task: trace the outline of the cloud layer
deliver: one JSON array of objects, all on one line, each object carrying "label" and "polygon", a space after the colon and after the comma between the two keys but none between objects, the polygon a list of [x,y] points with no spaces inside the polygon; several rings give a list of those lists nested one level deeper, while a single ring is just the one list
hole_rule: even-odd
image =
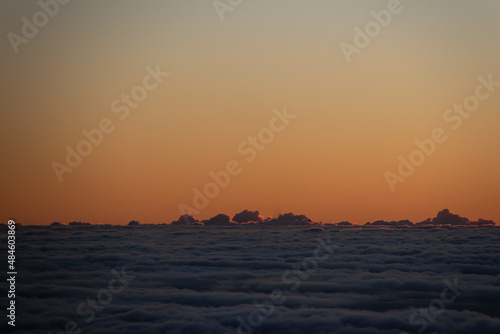
[{"label": "cloud layer", "polygon": [[[236,333],[239,325],[238,318],[245,319],[255,310],[253,303],[266,300],[275,289],[283,291],[286,298],[260,326],[251,329],[253,333],[289,334],[294,333],[350,333],[398,334],[402,331],[417,333],[425,316],[419,314],[410,322],[413,313],[429,308],[433,300],[439,299],[447,279],[450,283],[456,278],[468,287],[437,316],[426,320],[425,333],[500,333],[500,269],[498,228],[434,227],[427,229],[381,229],[324,227],[320,228],[250,225],[237,227],[219,227],[193,228],[177,226],[88,226],[84,225],[44,227],[24,226],[17,230],[18,247],[16,252],[19,271],[17,286],[17,333],[60,333],[69,321],[75,321],[84,333]],[[89,323],[76,310],[79,304],[95,297],[113,278],[112,269],[119,271],[124,267],[127,274],[135,277],[122,292],[113,294],[111,302],[95,314],[95,319]],[[311,256],[318,243],[317,239],[329,237],[338,247],[326,261],[318,261],[318,267],[292,292],[293,283],[282,279],[283,273],[301,264],[304,259]],[[3,333],[6,328],[5,320],[0,326]]]}]

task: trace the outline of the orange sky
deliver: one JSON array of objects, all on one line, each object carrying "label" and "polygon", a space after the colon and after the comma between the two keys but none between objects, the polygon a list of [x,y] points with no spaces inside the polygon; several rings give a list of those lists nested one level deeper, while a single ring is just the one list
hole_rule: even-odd
[{"label": "orange sky", "polygon": [[[1,223],[11,218],[26,224],[78,221],[120,224],[136,219],[144,223],[164,223],[180,217],[180,204],[193,205],[194,188],[202,189],[212,180],[208,173],[223,170],[229,161],[236,160],[241,170],[196,216],[202,220],[219,213],[234,214],[245,209],[260,210],[265,217],[287,212],[305,214],[316,221],[365,223],[379,219],[420,221],[445,208],[471,219],[486,218],[500,222],[500,180],[499,86],[455,129],[442,117],[448,109],[474,95],[481,76],[500,83],[500,46],[495,36],[500,29],[500,3],[496,1],[401,1],[401,11],[348,63],[339,45],[343,42],[354,45],[355,26],[363,27],[374,19],[370,12],[388,9],[388,1],[244,1],[232,11],[225,12],[221,21],[211,1],[145,1],[72,2],[59,6],[58,12],[15,52],[8,33],[22,34],[23,16],[31,20],[40,9],[36,1],[1,3],[0,8],[2,38],[1,121],[2,182]],[[447,137],[403,183],[397,183],[393,192],[383,173],[397,173],[400,155],[407,159],[416,148],[415,140],[429,139],[434,128],[442,128]],[[103,135],[102,142],[69,173],[62,173],[62,183],[54,170],[54,161],[66,165],[66,147],[75,148],[85,138],[81,131],[97,128],[102,120],[109,119],[113,131]],[[251,136],[257,136],[275,116],[272,110],[285,108],[295,116],[250,162],[237,148]],[[123,94],[148,94],[133,109],[121,101]],[[157,67],[170,74],[155,81],[150,72]]]}]

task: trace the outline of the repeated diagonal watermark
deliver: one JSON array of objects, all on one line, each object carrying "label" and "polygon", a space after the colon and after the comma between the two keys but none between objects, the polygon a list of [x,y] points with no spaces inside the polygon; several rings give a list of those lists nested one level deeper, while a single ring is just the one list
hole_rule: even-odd
[{"label": "repeated diagonal watermark", "polygon": [[220,20],[220,21],[224,21],[226,13],[230,13],[234,11],[238,6],[240,6],[243,1],[244,0],[213,0],[212,4]]},{"label": "repeated diagonal watermark", "polygon": [[[197,215],[210,204],[210,200],[214,199],[220,194],[221,190],[227,188],[231,181],[232,177],[239,175],[243,170],[242,164],[237,160],[232,159],[227,162],[224,169],[216,172],[211,171],[207,174],[212,179],[200,188],[196,187],[192,189],[194,195],[190,205],[183,203],[179,204],[178,208],[186,223],[190,225],[189,215]],[[270,143],[274,141],[276,134],[283,131],[297,115],[289,113],[286,106],[281,110],[275,108],[272,110],[273,115],[269,121],[268,126],[263,128],[258,131],[257,135],[250,135],[237,146],[237,153],[244,157],[246,162],[251,162],[255,160],[259,153],[265,149]]]},{"label": "repeated diagonal watermark", "polygon": [[[63,177],[65,173],[71,173],[83,162],[84,158],[89,156],[95,148],[102,144],[106,135],[111,133],[116,129],[116,125],[111,118],[105,117],[100,120],[97,127],[92,129],[84,129],[80,132],[85,139],[81,139],[75,146],[66,145],[66,155],[63,162],[53,161],[51,166],[59,182],[63,182]],[[159,63],[155,68],[148,66],[145,69],[147,73],[142,79],[141,85],[137,85],[132,88],[129,93],[124,93],[112,101],[110,107],[111,111],[122,121],[129,117],[131,110],[135,109],[147,98],[149,93],[158,88],[164,80],[170,73],[161,71]]]},{"label": "repeated diagonal watermark", "polygon": [[18,33],[12,32],[7,33],[7,37],[16,55],[20,52],[20,46],[28,44],[30,40],[34,39],[38,35],[40,30],[44,28],[59,12],[62,6],[67,4],[72,0],[41,0],[37,3],[41,10],[36,11],[30,18],[23,16],[21,19],[21,25]]},{"label": "repeated diagonal watermark", "polygon": [[[281,277],[283,283],[289,286],[287,290],[275,289],[269,294],[269,298],[259,301],[254,300],[252,304],[255,310],[249,313],[245,318],[241,316],[237,317],[238,326],[236,329],[236,334],[251,334],[257,328],[263,325],[265,320],[274,314],[276,306],[284,304],[287,299],[286,292],[291,293],[297,291],[303,281],[308,279],[319,267],[320,263],[326,261],[334,252],[334,248],[340,247],[331,241],[331,236],[327,236],[326,240],[317,237],[318,246],[312,251],[312,256],[306,257],[301,261],[292,265],[292,268],[284,271]],[[231,334],[226,331],[225,334]]]},{"label": "repeated diagonal watermark", "polygon": [[[414,173],[417,167],[421,166],[428,158],[436,152],[438,145],[447,141],[449,132],[441,127],[437,127],[432,130],[429,137],[421,140],[417,139],[413,140],[417,148],[408,154],[407,158],[402,155],[398,155],[399,164],[395,173],[391,171],[385,171],[383,175],[391,191],[394,192],[398,183],[402,183]],[[474,93],[464,98],[462,103],[456,103],[451,107],[444,111],[442,118],[445,123],[450,126],[452,130],[457,131],[462,125],[464,120],[469,118],[473,112],[478,110],[482,102],[490,98],[500,86],[500,82],[494,81],[493,74],[486,76],[477,76],[478,83],[474,90]]]},{"label": "repeated diagonal watermark", "polygon": [[[373,40],[380,35],[382,31],[390,25],[395,15],[402,13],[405,7],[402,5],[400,0],[389,0],[387,4],[386,8],[378,11],[373,10],[369,13],[373,19],[364,24],[363,29],[356,25],[353,29],[355,33],[352,43],[348,43],[344,41],[338,44],[348,64],[352,62],[353,54],[359,54],[370,45]],[[406,0],[411,2],[413,0]]]},{"label": "repeated diagonal watermark", "polygon": [[[451,304],[470,286],[458,282],[458,277],[455,277],[452,284],[447,278],[443,282],[445,285],[440,294],[440,298],[433,299],[429,304],[428,308],[420,309],[409,316],[408,321],[411,326],[418,327],[417,332],[422,333],[426,330],[430,323],[436,320],[438,316],[444,312],[446,308],[446,304]],[[400,334],[410,334],[407,332],[400,332]]]},{"label": "repeated diagonal watermark", "polygon": [[73,320],[69,320],[65,325],[64,331],[58,332],[54,334],[78,334],[82,332],[82,328],[81,327],[94,321],[96,314],[100,312],[113,301],[114,296],[122,292],[126,288],[128,287],[130,281],[134,280],[136,276],[125,273],[125,266],[120,271],[113,269],[111,271],[112,278],[108,282],[107,287],[100,289],[96,294],[94,298],[88,298],[83,302],[82,302],[76,307],[75,312],[78,317]]}]

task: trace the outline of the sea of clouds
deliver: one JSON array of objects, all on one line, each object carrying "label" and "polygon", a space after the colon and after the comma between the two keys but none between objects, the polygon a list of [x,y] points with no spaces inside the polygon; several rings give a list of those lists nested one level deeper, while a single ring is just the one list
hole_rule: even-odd
[{"label": "sea of clouds", "polygon": [[[480,333],[500,334],[500,227],[440,227],[395,229],[339,227],[269,226],[254,225],[233,227],[208,226],[202,227],[152,226],[20,226],[17,231],[16,333],[120,333],[220,333],[321,334]],[[0,332],[12,332],[5,317],[0,326]],[[2,239],[0,246],[6,255],[5,243]]]}]

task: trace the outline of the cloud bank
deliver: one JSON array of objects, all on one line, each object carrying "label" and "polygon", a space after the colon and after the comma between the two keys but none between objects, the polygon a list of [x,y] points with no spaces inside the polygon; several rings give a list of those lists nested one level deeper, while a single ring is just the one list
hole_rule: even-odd
[{"label": "cloud bank", "polygon": [[[498,228],[457,227],[452,229],[421,229],[339,228],[335,226],[323,226],[312,233],[303,233],[311,227],[256,224],[246,224],[237,229],[214,225],[210,228],[185,228],[169,225],[113,226],[77,225],[68,226],[23,226],[17,230],[19,271],[16,295],[17,310],[16,333],[60,333],[69,321],[75,321],[83,333],[94,334],[109,333],[229,333],[246,332],[237,319],[246,319],[255,309],[253,302],[266,300],[275,288],[284,291],[286,299],[258,328],[250,328],[253,333],[279,334],[302,333],[359,333],[382,334],[417,333],[426,323],[425,333],[500,333],[500,284],[500,246]],[[95,313],[95,319],[89,323],[77,311],[78,305],[97,296],[99,291],[108,287],[113,276],[110,271],[126,267],[126,273],[135,277],[122,293],[114,294],[111,302]],[[294,291],[290,289],[298,279],[300,272],[292,273],[317,248],[317,239],[329,237],[339,246],[328,259],[318,262],[318,268],[306,278],[301,278],[299,287]],[[468,287],[438,315],[418,313],[429,308],[447,286],[445,280],[452,282],[456,278]],[[284,215],[279,221],[303,222],[294,216]],[[5,320],[0,326],[2,333],[7,331]],[[292,271],[283,281],[283,273]],[[221,221],[227,222],[227,217],[220,217]]]}]

